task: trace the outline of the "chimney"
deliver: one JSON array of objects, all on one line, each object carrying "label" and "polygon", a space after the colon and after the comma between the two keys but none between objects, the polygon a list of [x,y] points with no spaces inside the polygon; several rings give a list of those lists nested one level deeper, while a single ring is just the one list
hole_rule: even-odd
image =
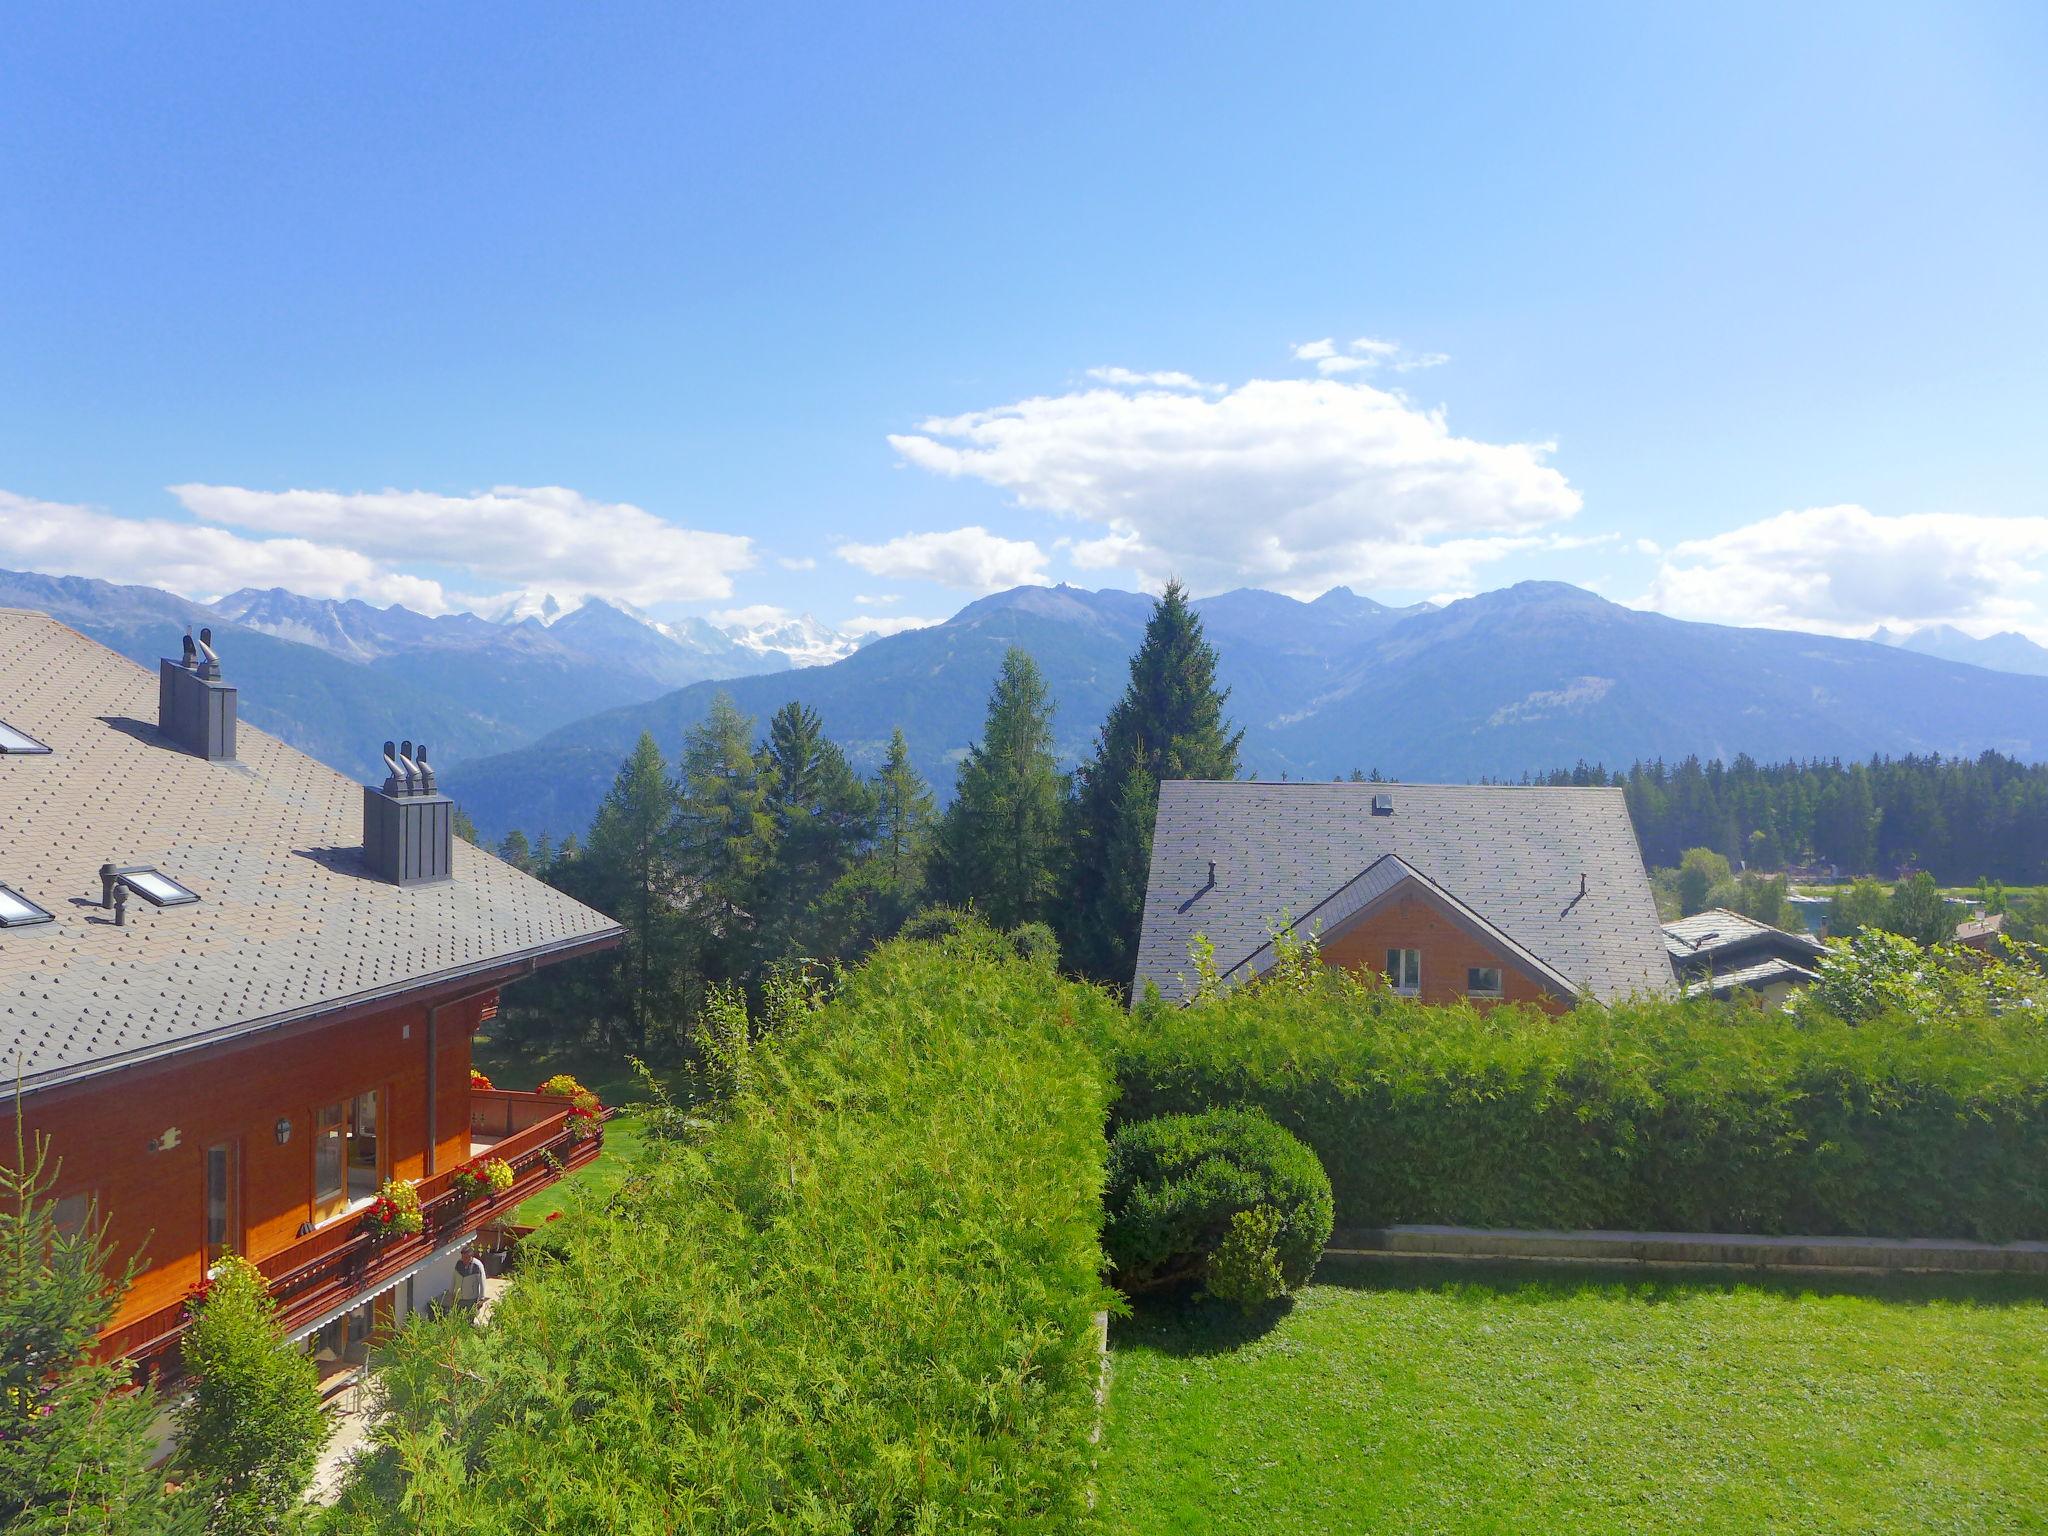
[{"label": "chimney", "polygon": [[211,761],[233,761],[236,756],[237,690],[221,681],[219,657],[212,647],[211,628],[202,628],[196,644],[189,632],[184,637],[181,659],[164,658],[160,663],[159,730],[178,749]]},{"label": "chimney", "polygon": [[452,879],[453,801],[439,793],[424,742],[416,749],[410,740],[401,743],[385,742],[382,751],[389,772],[382,786],[363,786],[365,860],[374,874],[402,887]]}]

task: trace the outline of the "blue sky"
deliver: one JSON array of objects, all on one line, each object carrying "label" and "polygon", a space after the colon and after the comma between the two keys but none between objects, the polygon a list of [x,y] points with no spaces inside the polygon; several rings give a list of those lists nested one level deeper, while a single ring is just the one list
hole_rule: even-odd
[{"label": "blue sky", "polygon": [[603,592],[673,615],[774,607],[874,625],[944,615],[980,591],[1022,580],[1359,590],[1402,601],[1551,576],[1682,615],[1850,632],[1941,620],[2048,635],[2048,504],[2039,449],[2048,412],[2048,12],[2039,7],[1423,7],[31,6],[0,18],[0,564],[158,583],[201,596],[247,583],[444,607],[529,589]]}]

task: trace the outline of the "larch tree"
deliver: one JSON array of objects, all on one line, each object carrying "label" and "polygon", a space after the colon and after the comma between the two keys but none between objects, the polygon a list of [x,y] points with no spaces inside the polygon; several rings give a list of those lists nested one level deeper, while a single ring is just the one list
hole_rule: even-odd
[{"label": "larch tree", "polygon": [[1217,654],[1204,638],[1202,622],[1178,581],[1170,581],[1153,608],[1142,642],[1132,658],[1127,689],[1104,722],[1095,754],[1078,775],[1071,854],[1073,902],[1064,909],[1062,930],[1066,960],[1087,975],[1120,986],[1128,985],[1134,968],[1160,782],[1169,779],[1234,779],[1238,774],[1242,731],[1232,729],[1223,716],[1229,692],[1216,686]]},{"label": "larch tree", "polygon": [[1003,929],[1048,918],[1058,886],[1065,787],[1053,750],[1052,707],[1044,680],[1029,654],[1013,646],[1007,652],[991,695],[982,736],[959,766],[955,799],[941,820],[933,866],[934,882],[943,898],[962,905],[972,904],[985,919]]}]

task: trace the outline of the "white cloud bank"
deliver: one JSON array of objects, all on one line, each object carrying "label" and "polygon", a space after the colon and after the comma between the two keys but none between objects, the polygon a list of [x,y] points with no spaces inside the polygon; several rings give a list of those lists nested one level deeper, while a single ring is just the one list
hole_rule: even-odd
[{"label": "white cloud bank", "polygon": [[1640,605],[1681,617],[1744,625],[1767,625],[1843,635],[1865,635],[1877,624],[1910,627],[1941,621],[1972,629],[2017,628],[2048,635],[2048,619],[2041,602],[2048,551],[2048,517],[1931,513],[1885,516],[1853,504],[1788,511],[1711,537],[1682,541],[1662,553],[1659,568]]},{"label": "white cloud bank", "polygon": [[631,504],[595,501],[564,487],[498,487],[473,495],[453,496],[424,491],[339,492],[295,490],[275,492],[187,483],[169,488],[193,515],[206,522],[265,533],[326,541],[386,561],[454,567],[488,582],[615,598],[638,605],[729,597],[734,573],[754,564],[751,539],[684,528]]},{"label": "white cloud bank", "polygon": [[129,519],[86,506],[44,501],[0,490],[0,566],[164,588],[194,599],[210,600],[242,587],[285,587],[311,597],[360,598],[384,604],[401,603],[431,614],[447,611],[445,596],[438,582],[404,574],[352,548],[295,537],[252,539],[227,530],[168,519]]},{"label": "white cloud bank", "polygon": [[906,535],[878,544],[841,543],[835,551],[843,560],[870,574],[891,580],[919,579],[966,591],[986,593],[1024,585],[1044,585],[1049,581],[1044,572],[1049,557],[1032,541],[1005,538],[977,525],[949,530]]},{"label": "white cloud bank", "polygon": [[[1474,588],[1477,568],[1512,553],[1546,547],[1555,527],[1580,510],[1580,496],[1548,461],[1553,444],[1489,443],[1453,434],[1442,410],[1424,410],[1399,393],[1327,377],[1301,380],[1253,380],[1214,397],[1147,389],[1091,388],[923,422],[918,431],[888,438],[905,462],[942,476],[976,479],[1010,493],[1022,505],[1076,520],[1094,531],[1065,545],[1076,568],[1128,570],[1150,585],[1177,574],[1200,592],[1253,584],[1310,597],[1338,584],[1430,590]],[[1338,356],[1333,341],[1295,348],[1309,362]],[[1016,574],[983,570],[980,587],[1016,583]],[[972,528],[924,538],[994,537]]]}]

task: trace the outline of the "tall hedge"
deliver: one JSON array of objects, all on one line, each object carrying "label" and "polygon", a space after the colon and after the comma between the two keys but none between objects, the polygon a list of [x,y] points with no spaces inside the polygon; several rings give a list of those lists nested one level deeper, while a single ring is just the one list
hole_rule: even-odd
[{"label": "tall hedge", "polygon": [[565,1218],[482,1331],[451,1323],[411,1330],[382,1366],[390,1413],[380,1432],[384,1457],[343,1502],[335,1526],[348,1530],[937,1532],[1073,1530],[1083,1524],[1098,1357],[1092,1316],[1105,1302],[1098,1238],[1108,1081],[1093,1041],[1116,1007],[978,928],[936,944],[892,943],[877,952],[827,1005],[763,1044],[730,1111],[702,1145],[661,1155],[605,1216]]},{"label": "tall hedge", "polygon": [[1806,1022],[1711,1001],[1585,1006],[1559,1018],[1523,1008],[1431,1008],[1334,978],[1305,989],[1236,992],[1186,1009],[1143,1007],[1115,1035],[1120,1120],[1227,1105],[1258,1106],[1316,1150],[1332,1180],[1339,1228],[1408,1223],[1992,1239],[2048,1239],[2048,1031],[2032,1009],[1995,1017]]}]

